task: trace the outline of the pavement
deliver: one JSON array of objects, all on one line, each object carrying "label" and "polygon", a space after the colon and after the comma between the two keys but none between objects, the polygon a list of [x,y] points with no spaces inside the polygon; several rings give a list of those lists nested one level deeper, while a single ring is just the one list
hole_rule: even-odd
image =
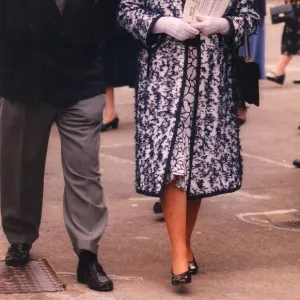
[{"label": "pavement", "polygon": [[[278,229],[264,221],[256,221],[250,216],[269,216],[275,213],[279,216],[294,209],[300,209],[300,170],[294,169],[291,164],[294,159],[300,156],[300,139],[297,127],[300,123],[300,86],[293,85],[292,80],[300,75],[300,60],[298,56],[292,62],[287,73],[287,81],[283,87],[267,82],[262,82],[261,87],[262,99],[260,108],[250,108],[248,121],[241,131],[245,172],[243,188],[238,192],[204,200],[195,231],[193,245],[195,255],[201,267],[201,273],[193,279],[193,285],[183,289],[174,289],[170,284],[170,250],[165,225],[160,217],[154,215],[151,210],[155,199],[137,195],[134,189],[134,148],[133,93],[131,89],[123,88],[117,90],[117,107],[121,122],[119,130],[108,132],[102,135],[101,160],[102,178],[110,214],[110,220],[106,233],[101,242],[99,254],[101,262],[115,283],[115,290],[110,293],[98,293],[90,291],[84,286],[77,284],[75,275],[77,262],[64,226],[62,211],[63,180],[60,159],[60,142],[57,130],[54,126],[51,136],[46,170],[43,219],[39,239],[32,251],[33,258],[46,258],[64,284],[68,285],[66,292],[54,293],[15,295],[0,295],[0,300],[114,300],[192,299],[203,300],[300,300],[300,231]],[[267,23],[267,64],[270,68],[277,62],[280,52],[281,25],[273,26]],[[4,256],[8,245],[1,230],[0,233],[0,258]]]}]

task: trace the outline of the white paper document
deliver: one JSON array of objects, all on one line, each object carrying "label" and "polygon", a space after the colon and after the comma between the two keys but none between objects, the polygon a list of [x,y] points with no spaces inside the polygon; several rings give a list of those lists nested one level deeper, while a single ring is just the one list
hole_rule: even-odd
[{"label": "white paper document", "polygon": [[197,22],[196,18],[197,14],[204,15],[202,16],[207,16],[222,17],[224,14],[229,4],[230,0],[186,0],[184,11],[183,20],[189,23],[193,23]]}]

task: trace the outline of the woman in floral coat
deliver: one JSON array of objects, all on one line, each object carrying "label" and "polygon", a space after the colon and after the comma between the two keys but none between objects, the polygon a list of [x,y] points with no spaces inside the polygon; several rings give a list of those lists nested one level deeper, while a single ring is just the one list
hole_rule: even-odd
[{"label": "woman in floral coat", "polygon": [[260,19],[253,9],[253,0],[231,0],[223,19],[198,15],[196,24],[189,24],[183,21],[183,0],[121,0],[119,16],[119,23],[143,43],[144,48],[139,57],[139,77],[136,95],[136,178],[137,193],[163,198],[163,208],[172,246],[172,262],[173,266],[172,281],[173,285],[191,283],[191,274],[197,273],[198,267],[194,259],[190,241],[202,198],[233,192],[240,189],[242,181],[242,168],[239,137],[235,106],[232,96],[232,57],[235,50],[242,44],[245,31],[249,34],[255,31]]}]

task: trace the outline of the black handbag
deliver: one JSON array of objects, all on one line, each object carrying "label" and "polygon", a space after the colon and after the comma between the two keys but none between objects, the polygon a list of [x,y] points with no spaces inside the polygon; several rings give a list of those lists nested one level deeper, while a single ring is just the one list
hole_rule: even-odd
[{"label": "black handbag", "polygon": [[245,48],[246,58],[238,54],[235,56],[233,64],[234,76],[234,100],[238,107],[244,106],[246,102],[254,105],[259,106],[260,95],[259,92],[259,80],[261,77],[260,68],[258,64],[254,62],[251,58],[249,42],[249,37],[245,29],[245,42],[244,46]]},{"label": "black handbag", "polygon": [[284,4],[286,5],[282,5],[274,7],[271,8],[270,11],[271,16],[272,24],[276,24],[284,22],[285,23],[292,23],[296,21],[296,19],[294,7],[292,4]]}]

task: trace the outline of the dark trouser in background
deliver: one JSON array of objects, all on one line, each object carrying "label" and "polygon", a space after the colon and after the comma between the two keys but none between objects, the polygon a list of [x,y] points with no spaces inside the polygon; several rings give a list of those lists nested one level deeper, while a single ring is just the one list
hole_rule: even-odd
[{"label": "dark trouser in background", "polygon": [[103,195],[103,189],[100,182],[99,163],[99,156],[100,138],[99,131],[102,120],[102,115],[105,104],[105,94],[93,98],[81,101],[66,109],[59,109],[43,103],[25,104],[4,99],[1,106],[0,129],[0,156],[1,208],[3,229],[10,244],[25,243],[31,245],[38,239],[42,207],[45,163],[49,137],[52,124],[56,122],[61,137],[62,161],[65,182],[64,199],[64,213],[65,223],[74,248],[77,253],[80,248],[97,253],[98,243],[106,227],[108,215]]}]

